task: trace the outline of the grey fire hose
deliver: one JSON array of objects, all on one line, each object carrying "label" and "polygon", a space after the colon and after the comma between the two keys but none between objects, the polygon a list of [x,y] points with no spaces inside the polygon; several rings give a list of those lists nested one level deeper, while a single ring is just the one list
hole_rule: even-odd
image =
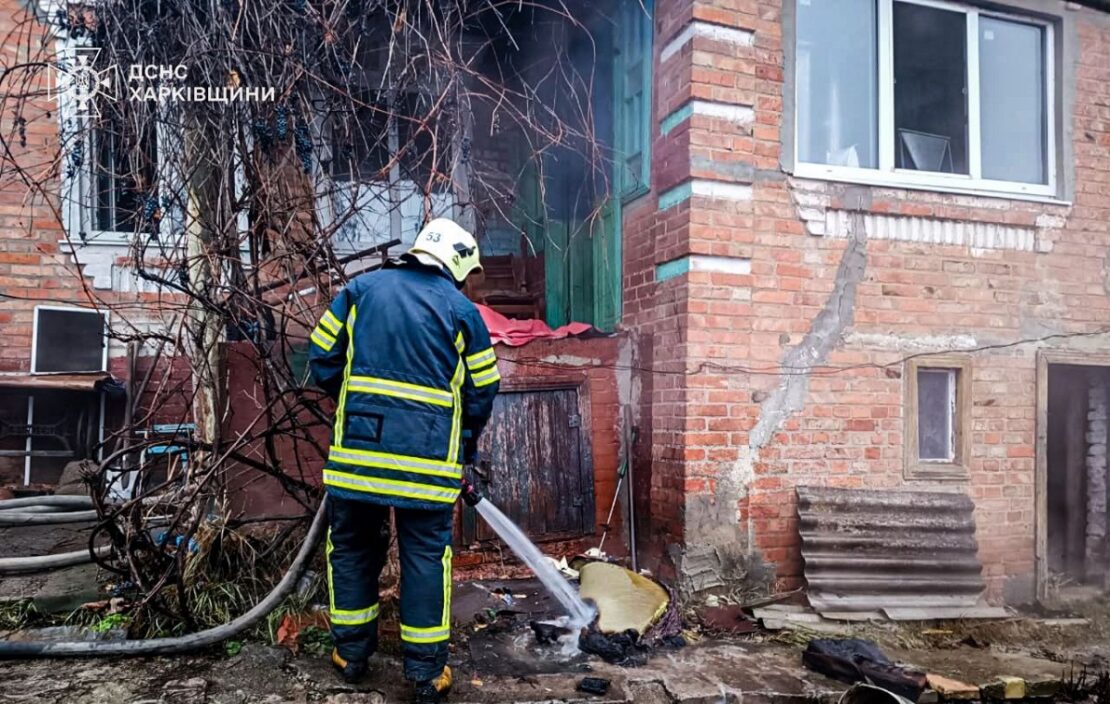
[{"label": "grey fire hose", "polygon": [[87,549],[63,553],[20,557],[0,558],[0,575],[31,573],[64,567],[84,564],[92,561],[96,557],[103,557],[109,555],[111,551],[111,546],[103,546],[95,548],[95,553]]},{"label": "grey fire hose", "polygon": [[195,650],[213,645],[233,637],[260,622],[294,591],[305,569],[311,560],[325,531],[326,522],[326,497],[318,509],[304,542],[282,579],[264,599],[247,612],[226,624],[185,636],[141,640],[74,642],[27,641],[23,642],[0,641],[0,658],[65,657],[131,656],[146,656],[176,654]]},{"label": "grey fire hose", "polygon": [[41,496],[4,500],[0,501],[0,526],[46,525],[90,521],[98,518],[91,499],[86,496]]},{"label": "grey fire hose", "polygon": [[65,523],[82,522],[97,520],[99,514],[94,510],[86,511],[56,512],[47,513],[19,511],[0,511],[0,526],[43,525],[48,525]]},{"label": "grey fire hose", "polygon": [[87,509],[93,505],[92,499],[88,496],[78,495],[45,495],[39,496],[0,500],[0,511],[14,510],[32,507],[83,508]]}]

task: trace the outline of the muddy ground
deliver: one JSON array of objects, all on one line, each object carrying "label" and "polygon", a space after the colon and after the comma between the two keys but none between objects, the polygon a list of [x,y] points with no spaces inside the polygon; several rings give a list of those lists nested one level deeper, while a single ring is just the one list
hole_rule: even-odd
[{"label": "muddy ground", "polygon": [[[527,622],[550,615],[558,609],[534,581],[488,581],[457,584],[452,612],[456,628],[450,660],[457,674],[453,703],[491,704],[503,702],[593,702],[663,704],[678,702],[835,702],[847,686],[803,669],[800,653],[811,638],[839,635],[798,630],[761,631],[745,636],[699,632],[697,609],[689,610],[688,647],[656,650],[644,667],[624,669],[581,654],[561,655],[557,648],[537,646]],[[373,657],[371,675],[364,686],[350,687],[338,679],[326,659],[327,641],[303,644],[298,654],[259,639],[191,656],[116,660],[0,661],[0,702],[92,703],[139,702],[175,704],[230,704],[294,702],[405,702],[409,693],[397,657],[397,629],[391,604],[383,604],[382,623],[383,653]],[[891,658],[976,686],[1004,676],[1062,683],[1077,679],[1085,666],[1091,674],[1110,669],[1110,603],[1103,601],[989,622],[838,624],[840,635],[874,639]],[[613,682],[606,696],[577,694],[576,686],[584,676],[602,677]]]},{"label": "muddy ground", "polygon": [[[803,669],[799,653],[809,638],[829,636],[798,631],[763,632],[741,637],[704,637],[684,648],[655,651],[646,666],[627,670],[586,657],[562,657],[536,646],[525,628],[486,636],[487,628],[470,624],[455,639],[451,660],[456,672],[456,688],[451,701],[478,704],[501,702],[624,702],[664,704],[675,702],[835,702],[846,686]],[[339,681],[322,655],[292,654],[288,649],[250,641],[234,656],[223,652],[168,658],[113,660],[0,662],[0,702],[228,704],[295,702],[407,702],[409,693],[400,676],[400,664],[392,655],[375,655],[367,684],[355,688]],[[846,633],[876,640],[891,657],[977,686],[1002,676],[1062,682],[1062,691],[1082,668],[1105,669],[1110,661],[1110,608],[1102,604],[1074,609],[1070,615],[1082,621],[1023,617],[988,623],[881,624],[846,627]],[[587,674],[610,679],[613,687],[606,696],[583,695],[574,688]],[[460,589],[463,602],[485,603],[480,594]],[[1069,699],[1063,691],[1056,700]]]}]

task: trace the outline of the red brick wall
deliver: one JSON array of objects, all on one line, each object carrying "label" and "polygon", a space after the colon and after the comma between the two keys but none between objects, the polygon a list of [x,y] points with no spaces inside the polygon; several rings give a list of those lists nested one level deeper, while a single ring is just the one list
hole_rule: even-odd
[{"label": "red brick wall", "polygon": [[[55,104],[48,98],[49,68],[22,69],[9,76],[0,117],[0,126],[11,154],[5,161],[0,184],[0,295],[0,324],[5,332],[0,338],[0,372],[29,371],[34,304],[87,302],[79,278],[74,276],[70,259],[62,254],[59,244],[63,234],[58,215],[57,180],[50,176],[50,161],[58,152],[58,128]],[[0,63],[4,68],[42,60],[42,33],[22,4],[12,0],[4,0],[0,5]],[[20,120],[24,120],[25,140],[18,136]],[[41,189],[30,189],[25,179],[41,184]],[[21,100],[16,96],[25,93],[31,97]]]},{"label": "red brick wall", "polygon": [[[53,39],[48,39],[44,26],[34,19],[22,2],[0,0],[0,68],[29,64],[6,77],[10,84],[3,94],[0,127],[5,137],[6,152],[0,174],[0,324],[4,333],[0,338],[0,373],[17,373],[30,371],[34,309],[35,305],[71,305],[109,310],[113,331],[120,339],[148,329],[153,322],[151,312],[162,304],[171,309],[177,301],[163,293],[122,293],[95,288],[91,279],[82,275],[82,263],[119,254],[114,264],[126,264],[125,247],[81,246],[80,240],[68,241],[61,221],[60,170],[66,166],[60,150],[58,104],[50,97],[52,64],[55,60]],[[111,357],[124,355],[125,345],[117,341],[110,346]],[[112,366],[117,373],[124,367]]]},{"label": "red brick wall", "polygon": [[[650,412],[652,431],[650,462],[652,508],[682,523],[666,530],[667,539],[691,547],[707,541],[741,545],[753,559],[773,562],[783,587],[798,583],[801,573],[793,487],[804,483],[874,488],[900,486],[968,492],[976,502],[980,553],[992,598],[1029,596],[1034,561],[1035,351],[1048,347],[1107,350],[1104,337],[1046,341],[973,354],[970,480],[925,483],[903,479],[903,385],[901,359],[915,352],[1000,344],[1052,334],[1099,331],[1110,317],[1106,265],[1110,196],[1105,186],[1110,170],[1110,133],[1102,107],[1110,101],[1110,22],[1089,10],[1070,11],[1078,24],[1079,58],[1073,121],[1076,191],[1073,205],[931,193],[888,188],[846,187],[789,178],[782,170],[784,59],[780,0],[663,0],[657,4],[655,106],[657,123],[692,97],[752,107],[755,119],[750,126],[696,115],[654,141],[653,184],[659,192],[693,178],[752,184],[749,203],[694,196],[672,209],[630,218],[625,227],[625,325],[640,333],[641,359],[652,355],[651,393],[640,404],[641,417]],[[824,363],[832,366],[893,365],[810,375],[798,408],[782,401],[778,366],[795,346],[811,344],[817,316],[830,308],[847,239],[810,234],[829,209],[1025,227],[1036,235],[1033,252],[872,239],[853,295],[833,307],[844,322]],[[750,276],[692,273],[655,284],[652,266],[690,252],[751,258]],[[751,47],[697,36],[661,65],[657,54],[693,19],[752,32]],[[734,538],[705,524],[704,512],[722,502],[736,529]],[[751,432],[762,419],[766,442]],[[687,493],[681,501],[669,493],[677,486]],[[676,380],[664,370],[689,372]]]}]

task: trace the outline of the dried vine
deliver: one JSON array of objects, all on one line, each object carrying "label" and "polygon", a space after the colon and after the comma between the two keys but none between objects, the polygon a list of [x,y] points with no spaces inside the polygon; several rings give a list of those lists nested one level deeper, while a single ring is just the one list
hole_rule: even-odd
[{"label": "dried vine", "polygon": [[[24,191],[26,208],[46,209],[68,226],[60,248],[85,303],[111,312],[112,339],[133,351],[130,399],[89,482],[102,520],[93,539],[108,536],[116,550],[102,565],[132,584],[141,609],[190,628],[198,627],[195,584],[207,578],[195,563],[259,517],[245,510],[237,496],[257,481],[269,481],[286,495],[284,516],[261,516],[287,528],[266,533],[253,550],[268,557],[291,537],[288,519],[309,517],[318,495],[318,474],[327,450],[330,409],[296,362],[323,307],[349,276],[380,261],[379,253],[353,258],[345,237],[406,216],[401,204],[419,201],[423,217],[454,214],[483,234],[491,222],[509,223],[531,239],[539,235],[546,207],[543,172],[560,159],[579,165],[590,196],[579,208],[585,237],[608,194],[609,148],[597,137],[592,102],[600,59],[590,29],[610,20],[588,3],[509,0],[288,0],[253,4],[244,0],[119,0],[26,15],[3,41],[21,57],[0,73],[0,187]],[[99,100],[93,118],[56,112],[45,90],[60,59],[53,52],[57,40],[97,47],[96,68],[115,67],[116,100]],[[92,253],[104,224],[127,232],[125,266],[140,291],[129,293],[94,288],[76,265]],[[136,100],[124,89],[149,89],[272,90],[273,100]],[[148,432],[155,423],[195,423],[194,437],[177,439],[189,458],[172,473],[142,451],[168,442]],[[228,367],[240,379],[253,376],[254,411],[232,418]],[[539,206],[527,208],[516,200],[516,184],[525,172],[539,173]],[[509,141],[523,147],[513,163],[492,163],[475,147]],[[138,490],[120,500],[117,473],[136,473]],[[184,67],[184,75],[156,69],[134,83],[131,67]],[[47,149],[27,136],[48,133],[60,121],[59,138]],[[92,167],[97,176],[83,195],[72,188]],[[224,573],[232,581],[243,564],[226,562]],[[547,243],[548,256],[566,256]]]}]

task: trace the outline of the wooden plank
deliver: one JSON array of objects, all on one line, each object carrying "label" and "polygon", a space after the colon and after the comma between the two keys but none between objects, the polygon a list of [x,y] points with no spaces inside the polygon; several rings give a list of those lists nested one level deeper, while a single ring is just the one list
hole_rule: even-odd
[{"label": "wooden plank", "polygon": [[933,673],[929,673],[926,678],[930,688],[939,694],[943,700],[977,700],[980,694],[978,686],[969,684]]}]

